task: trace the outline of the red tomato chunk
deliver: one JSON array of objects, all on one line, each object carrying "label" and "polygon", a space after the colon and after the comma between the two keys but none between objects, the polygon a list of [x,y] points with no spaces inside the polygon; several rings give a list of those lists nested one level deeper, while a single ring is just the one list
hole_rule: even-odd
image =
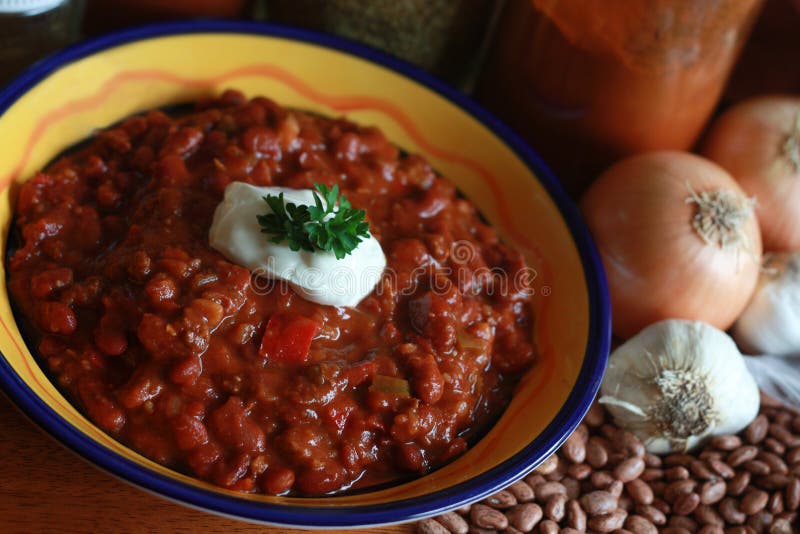
[{"label": "red tomato chunk", "polygon": [[[194,112],[172,117],[157,110],[130,118],[96,136],[86,146],[57,160],[22,186],[16,206],[17,247],[9,260],[9,287],[21,317],[31,327],[32,343],[56,383],[101,429],[160,463],[233,490],[271,494],[322,495],[417,476],[458,456],[505,409],[516,381],[535,361],[528,288],[514,286],[526,264],[519,253],[503,244],[471,204],[419,156],[401,154],[377,129],[286,109],[265,98],[246,99],[238,92],[230,91],[198,103]],[[379,285],[355,310],[323,306],[303,300],[285,284],[265,282],[208,247],[208,229],[226,185],[234,181],[297,188],[338,184],[354,207],[366,210],[371,229],[386,253],[388,266]]]}]

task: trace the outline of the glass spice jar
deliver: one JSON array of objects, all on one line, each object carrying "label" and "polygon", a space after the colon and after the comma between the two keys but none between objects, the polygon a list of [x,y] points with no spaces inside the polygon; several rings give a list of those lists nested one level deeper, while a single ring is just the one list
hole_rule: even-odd
[{"label": "glass spice jar", "polygon": [[44,56],[75,41],[79,37],[80,23],[84,4],[83,0],[0,0],[0,85],[5,84],[23,69]]},{"label": "glass spice jar", "polygon": [[378,48],[419,66],[458,87],[467,88],[476,75],[482,58],[487,36],[503,2],[492,0],[267,0],[260,9],[268,20],[312,29],[342,36]]},{"label": "glass spice jar", "polygon": [[584,189],[598,172],[619,157],[654,149],[688,149],[694,144],[719,99],[730,72],[762,4],[762,0],[609,0],[590,2],[583,0],[509,0],[497,29],[495,41],[477,87],[477,98],[520,132],[538,150],[575,195]]}]

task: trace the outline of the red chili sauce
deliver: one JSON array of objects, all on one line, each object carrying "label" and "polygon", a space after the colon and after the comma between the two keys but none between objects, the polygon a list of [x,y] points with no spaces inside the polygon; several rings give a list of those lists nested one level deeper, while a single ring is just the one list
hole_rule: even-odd
[{"label": "red chili sauce", "polygon": [[[470,438],[497,418],[508,402],[513,385],[535,359],[523,256],[502,243],[471,204],[419,156],[402,154],[375,128],[286,109],[265,98],[246,99],[234,90],[217,97],[198,102],[193,113],[173,116],[154,110],[96,134],[87,145],[61,158],[21,187],[16,206],[17,249],[9,258],[9,287],[19,314],[30,330],[29,338],[60,387],[104,431],[155,461],[229,489],[270,494],[319,495],[403,479],[426,472],[465,452]],[[267,283],[208,247],[208,227],[227,184],[233,181],[311,189],[315,183],[338,184],[354,207],[365,209],[372,233],[382,245],[388,265],[380,284],[354,309],[319,305],[302,299],[284,284]]]}]

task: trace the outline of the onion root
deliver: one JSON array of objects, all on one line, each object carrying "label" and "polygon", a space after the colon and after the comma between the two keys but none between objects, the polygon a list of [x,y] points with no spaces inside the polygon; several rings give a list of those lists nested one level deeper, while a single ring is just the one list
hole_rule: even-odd
[{"label": "onion root", "polygon": [[723,250],[740,247],[746,251],[750,250],[749,240],[744,230],[744,226],[751,214],[753,209],[754,201],[726,189],[719,189],[697,193],[687,184],[690,196],[686,199],[687,203],[696,204],[697,209],[692,221],[693,227],[699,236],[708,244],[717,246]]},{"label": "onion root", "polygon": [[800,174],[800,112],[798,112],[795,117],[795,121],[793,129],[788,135],[783,145],[783,154],[789,164],[793,173],[796,174]]}]

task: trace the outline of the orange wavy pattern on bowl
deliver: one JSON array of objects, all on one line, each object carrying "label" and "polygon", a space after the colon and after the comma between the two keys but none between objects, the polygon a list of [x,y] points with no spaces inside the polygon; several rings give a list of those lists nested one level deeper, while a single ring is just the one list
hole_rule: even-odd
[{"label": "orange wavy pattern on bowl", "polygon": [[[538,266],[545,281],[551,279],[549,268],[536,247],[524,232],[517,229],[509,217],[510,209],[499,185],[492,174],[483,165],[468,157],[444,149],[429,141],[419,130],[412,119],[401,109],[387,100],[365,95],[351,95],[341,96],[326,94],[312,87],[286,70],[270,64],[253,64],[207,78],[187,78],[165,71],[156,69],[123,71],[109,79],[91,96],[67,103],[44,116],[37,122],[14,171],[0,182],[0,191],[4,191],[18,178],[28,161],[35,144],[53,124],[69,116],[100,106],[113,91],[128,82],[152,80],[195,88],[208,89],[223,86],[240,77],[264,77],[281,82],[308,99],[341,113],[359,110],[372,110],[385,114],[396,122],[422,150],[438,158],[466,168],[479,175],[490,188],[503,229],[530,254],[536,257]],[[547,335],[547,320],[539,320],[536,325],[536,336],[541,356],[536,364],[541,366],[537,384],[527,389],[525,398],[508,421],[513,421],[520,410],[527,409],[553,377],[555,369],[553,344]],[[42,391],[48,391],[37,379],[30,362],[7,324],[0,317],[0,324],[11,339],[27,369]],[[491,440],[486,450],[490,452],[494,443],[500,440],[508,425],[496,425],[493,439],[490,435],[485,438]],[[542,299],[536,299],[536,317],[544,319]],[[49,395],[52,404],[64,409],[70,407],[59,398]],[[479,456],[467,465],[472,466],[481,462],[485,459]],[[397,488],[398,495],[403,492],[402,486]],[[394,488],[387,491],[390,497]]]}]

